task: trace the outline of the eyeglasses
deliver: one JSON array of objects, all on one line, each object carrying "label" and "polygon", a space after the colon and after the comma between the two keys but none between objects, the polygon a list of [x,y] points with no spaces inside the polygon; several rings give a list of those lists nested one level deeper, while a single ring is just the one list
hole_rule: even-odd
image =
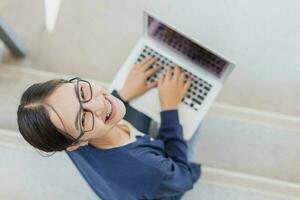
[{"label": "eyeglasses", "polygon": [[86,132],[92,131],[94,128],[94,117],[93,112],[92,112],[88,110],[83,107],[83,104],[89,102],[92,98],[93,94],[92,92],[92,88],[90,82],[83,80],[78,77],[69,80],[68,82],[72,83],[76,83],[75,88],[75,92],[77,97],[79,101],[80,107],[78,115],[78,117],[77,126],[79,123],[80,135],[75,139],[74,143],[77,143],[79,140],[84,134]]}]

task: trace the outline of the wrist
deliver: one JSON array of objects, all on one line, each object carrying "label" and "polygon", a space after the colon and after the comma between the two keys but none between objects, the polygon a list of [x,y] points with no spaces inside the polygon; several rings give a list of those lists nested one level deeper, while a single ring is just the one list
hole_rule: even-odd
[{"label": "wrist", "polygon": [[161,111],[175,110],[176,110],[178,106],[176,105],[170,105],[168,106],[161,106]]},{"label": "wrist", "polygon": [[124,102],[128,102],[130,99],[126,94],[125,92],[124,94],[124,91],[122,89],[118,91],[117,92],[119,96]]}]

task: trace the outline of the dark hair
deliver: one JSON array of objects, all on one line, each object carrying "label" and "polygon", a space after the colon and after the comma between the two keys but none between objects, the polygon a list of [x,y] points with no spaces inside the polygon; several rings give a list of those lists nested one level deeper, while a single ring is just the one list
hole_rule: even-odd
[{"label": "dark hair", "polygon": [[48,97],[60,86],[64,83],[67,83],[68,81],[61,79],[54,79],[46,82],[34,84],[27,89],[22,95],[20,104],[18,108],[17,114],[18,128],[24,139],[34,147],[40,150],[47,152],[52,152],[65,150],[66,148],[74,142],[74,138],[67,134],[57,129],[51,121],[45,100]]}]

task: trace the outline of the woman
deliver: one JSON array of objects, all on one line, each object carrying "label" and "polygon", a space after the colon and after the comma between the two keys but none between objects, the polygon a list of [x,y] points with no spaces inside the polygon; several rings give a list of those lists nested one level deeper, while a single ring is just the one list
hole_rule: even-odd
[{"label": "woman", "polygon": [[[177,66],[173,73],[170,67],[160,79],[152,84],[145,81],[161,67],[151,67],[155,62],[155,58],[148,58],[134,66],[129,73],[122,89],[111,94],[100,86],[91,84],[87,81],[76,78],[69,80],[52,80],[42,83],[34,84],[24,92],[18,110],[18,121],[19,129],[24,139],[34,147],[46,152],[66,151],[81,173],[99,197],[110,200],[119,199],[123,200],[140,199],[180,199],[184,192],[191,188],[200,175],[200,165],[187,161],[187,145],[183,139],[182,128],[179,122],[177,108],[191,83],[191,78],[187,78],[185,74]],[[134,125],[138,125],[146,121],[141,119],[150,119],[132,108],[128,102],[154,87],[158,88],[161,108],[161,124],[158,136],[154,139],[145,133],[141,133],[141,128],[135,129]],[[132,115],[141,117],[137,120],[133,120]],[[131,112],[131,117],[126,114],[126,110]]]}]

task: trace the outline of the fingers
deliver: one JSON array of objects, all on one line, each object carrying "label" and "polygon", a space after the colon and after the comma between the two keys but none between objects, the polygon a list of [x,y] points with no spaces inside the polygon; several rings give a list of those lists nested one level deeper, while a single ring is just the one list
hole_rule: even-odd
[{"label": "fingers", "polygon": [[[162,73],[157,81],[150,84],[147,84],[147,88],[149,88],[149,89],[157,86],[160,87],[166,82],[172,81],[174,80],[178,86],[182,88],[182,87],[186,90],[189,88],[192,82],[192,78],[191,77],[187,77],[186,73],[182,71],[182,70],[178,65],[173,71],[171,67],[169,67],[163,75]],[[160,67],[150,69],[145,72],[147,77],[149,77],[155,73],[160,69],[161,69],[162,65],[158,66]],[[172,72],[174,71],[174,73],[172,76]]]},{"label": "fingers", "polygon": [[186,77],[185,73],[181,73],[179,76],[179,81],[181,84],[185,84],[184,83],[186,79]]},{"label": "fingers", "polygon": [[152,75],[161,69],[162,65],[160,65],[154,68],[148,69],[145,73],[146,77],[148,77]]},{"label": "fingers", "polygon": [[140,67],[139,65],[139,69],[143,70],[141,71],[146,71],[150,66],[154,64],[157,58],[153,57],[149,57],[147,58],[141,62]]},{"label": "fingers", "polygon": [[140,65],[141,66],[145,64],[152,59],[152,57],[148,57],[146,58],[139,63]]},{"label": "fingers", "polygon": [[146,85],[146,90],[149,90],[157,86],[158,85],[158,81],[154,81],[156,82],[148,83]]},{"label": "fingers", "polygon": [[186,93],[192,82],[192,78],[188,76],[183,72],[181,72],[179,76],[179,83],[182,87],[183,85],[184,93]]},{"label": "fingers", "polygon": [[181,75],[184,74],[179,66],[176,66],[174,70],[173,70],[170,68],[169,67],[166,73],[166,74],[168,78],[168,80],[172,80],[170,79],[178,81]]},{"label": "fingers", "polygon": [[192,78],[190,76],[184,84],[184,88],[186,92],[187,91],[189,87],[190,87],[192,82]]},{"label": "fingers", "polygon": [[[170,67],[166,70],[165,75],[165,79],[168,80],[179,80],[181,76],[183,76],[182,78],[186,77],[185,76],[185,72],[184,74],[179,66],[176,66],[176,67],[173,71],[172,68]],[[173,73],[173,72],[174,71],[176,72]],[[172,76],[172,72],[173,74]]]},{"label": "fingers", "polygon": [[171,80],[172,78],[172,69],[170,68],[169,68],[166,70],[165,77],[166,80]]},{"label": "fingers", "polygon": [[181,74],[181,70],[179,66],[176,66],[174,76],[174,78],[179,78]]},{"label": "fingers", "polygon": [[158,83],[158,87],[159,87],[163,84],[165,77],[164,73],[163,75],[162,73],[161,76],[159,78]]}]

